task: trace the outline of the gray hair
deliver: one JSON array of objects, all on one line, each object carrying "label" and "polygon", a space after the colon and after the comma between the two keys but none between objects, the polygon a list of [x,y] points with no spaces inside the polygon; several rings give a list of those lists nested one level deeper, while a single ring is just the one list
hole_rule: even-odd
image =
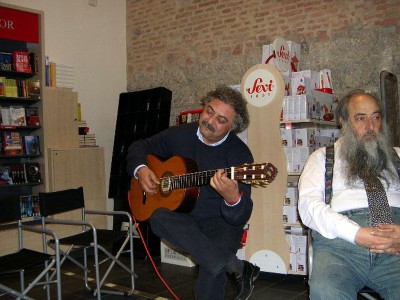
[{"label": "gray hair", "polygon": [[247,108],[247,103],[241,93],[234,89],[227,86],[218,86],[215,90],[208,92],[200,101],[200,102],[204,108],[208,103],[214,99],[217,99],[231,106],[235,110],[236,114],[235,118],[233,122],[233,130],[236,134],[241,132],[247,128],[249,124],[249,116]]},{"label": "gray hair", "polygon": [[378,97],[373,94],[361,89],[356,89],[351,91],[345,95],[340,99],[335,111],[335,116],[336,122],[338,126],[342,126],[341,121],[342,119],[342,121],[347,123],[349,120],[349,116],[348,107],[351,100],[354,96],[359,95],[366,95],[372,97],[376,102],[379,107],[381,114],[383,114],[382,110],[382,106],[380,101]]}]

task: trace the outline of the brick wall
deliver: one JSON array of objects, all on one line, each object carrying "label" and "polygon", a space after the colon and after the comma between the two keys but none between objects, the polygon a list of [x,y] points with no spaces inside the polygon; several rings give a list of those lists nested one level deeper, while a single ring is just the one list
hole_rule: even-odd
[{"label": "brick wall", "polygon": [[262,44],[271,44],[276,36],[302,43],[302,56],[300,68],[318,70],[326,68],[331,69],[335,92],[339,94],[359,86],[379,93],[379,72],[384,69],[388,70],[400,76],[400,0],[342,0],[265,1],[259,0],[127,0],[127,74],[129,91],[165,86],[173,91],[172,117],[182,110],[198,107],[198,100],[206,92],[219,84],[238,84],[247,70],[255,64],[261,63]]}]

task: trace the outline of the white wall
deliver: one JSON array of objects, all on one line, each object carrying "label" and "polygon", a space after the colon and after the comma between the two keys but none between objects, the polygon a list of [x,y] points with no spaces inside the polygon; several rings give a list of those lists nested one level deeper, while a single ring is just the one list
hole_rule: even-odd
[{"label": "white wall", "polygon": [[[75,76],[74,91],[78,92],[78,100],[82,106],[82,119],[87,120],[91,133],[96,133],[97,144],[105,148],[105,158],[107,194],[112,152],[119,94],[126,91],[127,82],[126,71],[127,60],[126,49],[126,0],[97,0],[97,6],[90,6],[88,0],[1,0],[1,2],[44,11],[45,33],[45,55],[49,56],[50,60],[60,64],[74,66]],[[112,209],[113,201],[108,199],[108,208]]]}]

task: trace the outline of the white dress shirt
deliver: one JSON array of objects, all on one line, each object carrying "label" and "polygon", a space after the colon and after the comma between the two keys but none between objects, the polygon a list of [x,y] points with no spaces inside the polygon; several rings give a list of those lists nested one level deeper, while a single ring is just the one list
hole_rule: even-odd
[{"label": "white dress shirt", "polygon": [[[345,179],[343,175],[346,167],[344,162],[340,160],[338,155],[342,142],[340,138],[335,144],[335,160],[332,184],[332,198],[330,206],[325,204],[325,159],[326,147],[320,148],[311,154],[305,165],[299,181],[299,201],[298,205],[299,213],[303,223],[310,228],[317,231],[326,238],[332,239],[338,237],[343,239],[349,242],[354,243],[355,236],[360,226],[356,223],[350,220],[344,215],[339,212],[368,207],[368,200],[363,181],[358,179],[355,186],[350,188],[345,184]],[[389,188],[385,181],[381,181],[385,188],[390,206],[396,207],[400,207],[400,182],[390,183]],[[400,148],[395,148],[396,152],[400,157]]]}]

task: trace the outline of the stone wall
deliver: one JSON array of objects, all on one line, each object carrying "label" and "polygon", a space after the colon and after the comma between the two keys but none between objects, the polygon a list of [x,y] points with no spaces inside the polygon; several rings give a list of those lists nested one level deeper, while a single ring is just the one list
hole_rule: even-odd
[{"label": "stone wall", "polygon": [[255,64],[261,63],[262,45],[272,43],[276,37],[282,37],[302,44],[302,56],[299,69],[331,69],[335,93],[339,94],[356,87],[366,88],[379,93],[379,74],[381,70],[388,70],[399,76],[400,72],[400,0],[371,0],[367,1],[355,0],[305,0],[301,1],[259,0],[127,0],[127,65],[128,91],[141,90],[159,86],[163,86],[173,91],[173,99],[171,125],[179,111],[199,107],[198,101],[207,91],[219,84],[238,84],[247,70]]}]

